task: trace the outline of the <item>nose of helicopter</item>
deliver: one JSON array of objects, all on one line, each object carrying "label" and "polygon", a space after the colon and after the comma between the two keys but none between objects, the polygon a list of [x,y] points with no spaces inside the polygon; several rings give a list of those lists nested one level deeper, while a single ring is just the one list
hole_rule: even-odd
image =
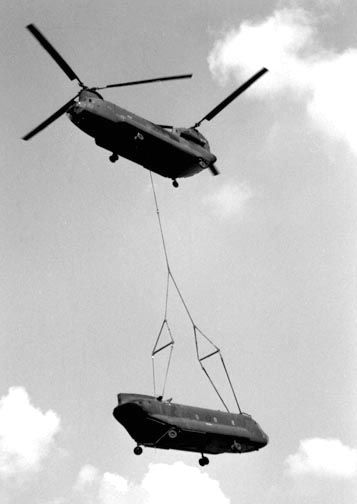
[{"label": "nose of helicopter", "polygon": [[82,101],[79,100],[74,102],[73,103],[69,108],[68,107],[67,114],[72,115],[77,115],[82,112],[85,108],[85,103]]},{"label": "nose of helicopter", "polygon": [[95,129],[95,120],[96,116],[93,113],[93,104],[86,100],[80,100],[74,102],[67,110],[67,115],[73,124],[74,124],[78,127],[87,133],[91,135]]},{"label": "nose of helicopter", "polygon": [[66,112],[72,122],[76,124],[81,126],[85,123],[92,128],[95,124],[95,120],[102,119],[103,113],[103,107],[101,107],[103,100],[97,94],[91,93],[88,91],[83,91],[78,97],[78,99],[72,103]]},{"label": "nose of helicopter", "polygon": [[75,102],[67,109],[66,113],[70,120],[75,120],[79,115],[83,109],[79,102]]}]

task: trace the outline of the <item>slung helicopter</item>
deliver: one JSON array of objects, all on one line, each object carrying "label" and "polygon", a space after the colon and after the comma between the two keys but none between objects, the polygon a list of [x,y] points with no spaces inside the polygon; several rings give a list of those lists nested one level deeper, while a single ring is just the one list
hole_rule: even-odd
[{"label": "slung helicopter", "polygon": [[198,463],[202,466],[209,464],[209,459],[203,454],[242,453],[260,450],[268,444],[269,438],[254,419],[247,413],[234,414],[215,410],[184,405],[162,400],[162,396],[158,398],[147,395],[122,393],[117,395],[118,405],[114,408],[113,415],[118,422],[122,424],[137,444],[133,452],[139,456],[142,452],[142,446],[164,449],[172,449],[202,453]]},{"label": "slung helicopter", "polygon": [[215,163],[217,159],[215,155],[211,153],[208,141],[197,129],[204,120],[210,121],[221,111],[265,73],[267,69],[263,68],[255,74],[191,127],[187,128],[156,124],[104,99],[98,91],[111,88],[173,80],[191,78],[193,74],[185,74],[111,84],[100,87],[89,87],[85,85],[58,52],[34,25],[30,24],[26,27],[30,32],[61,68],[70,80],[77,80],[81,89],[75,96],[39,125],[22,138],[27,141],[41,131],[65,113],[76,126],[95,139],[97,145],[111,152],[110,161],[115,162],[121,156],[130,160],[162,176],[172,179],[174,187],[178,186],[177,178],[191,176],[207,168],[215,175],[219,173]]}]

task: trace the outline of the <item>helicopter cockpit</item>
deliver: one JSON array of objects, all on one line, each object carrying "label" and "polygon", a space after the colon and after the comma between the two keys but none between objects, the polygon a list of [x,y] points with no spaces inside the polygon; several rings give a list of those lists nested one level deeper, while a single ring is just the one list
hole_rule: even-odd
[{"label": "helicopter cockpit", "polygon": [[209,143],[206,139],[197,129],[192,127],[193,128],[177,128],[176,131],[177,134],[184,139],[197,144],[209,151],[210,151]]}]

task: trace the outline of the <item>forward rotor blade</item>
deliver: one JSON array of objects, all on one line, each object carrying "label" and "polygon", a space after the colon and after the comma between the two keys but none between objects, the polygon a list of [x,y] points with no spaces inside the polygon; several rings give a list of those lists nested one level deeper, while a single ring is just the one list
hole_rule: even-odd
[{"label": "forward rotor blade", "polygon": [[212,119],[220,112],[226,107],[236,98],[241,94],[257,80],[266,73],[269,69],[263,68],[255,74],[226,98],[221,102],[197,123],[196,123],[195,127],[199,126],[205,119],[209,121]]},{"label": "forward rotor blade", "polygon": [[82,84],[81,80],[79,78],[71,68],[57,51],[33,24],[26,26],[26,27],[56,62],[69,78],[71,80],[78,80],[79,83]]},{"label": "forward rotor blade", "polygon": [[73,104],[79,93],[76,96],[69,101],[53,114],[34,129],[23,137],[22,138],[22,139],[27,141],[45,128],[62,115],[67,111],[71,104]]},{"label": "forward rotor blade", "polygon": [[183,75],[179,75],[163,77],[134,81],[113,84],[105,85],[107,86],[93,88],[93,89],[100,90],[110,88],[128,86],[140,84],[151,83],[155,82],[173,80],[191,78],[193,74],[181,74]]}]

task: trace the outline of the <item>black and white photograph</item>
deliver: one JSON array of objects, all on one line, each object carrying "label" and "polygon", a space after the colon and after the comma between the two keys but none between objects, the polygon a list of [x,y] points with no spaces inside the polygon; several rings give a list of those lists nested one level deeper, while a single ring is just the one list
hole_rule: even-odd
[{"label": "black and white photograph", "polygon": [[0,504],[354,504],[357,500],[357,15],[355,0],[164,0],[2,0],[0,7],[0,135]]}]

